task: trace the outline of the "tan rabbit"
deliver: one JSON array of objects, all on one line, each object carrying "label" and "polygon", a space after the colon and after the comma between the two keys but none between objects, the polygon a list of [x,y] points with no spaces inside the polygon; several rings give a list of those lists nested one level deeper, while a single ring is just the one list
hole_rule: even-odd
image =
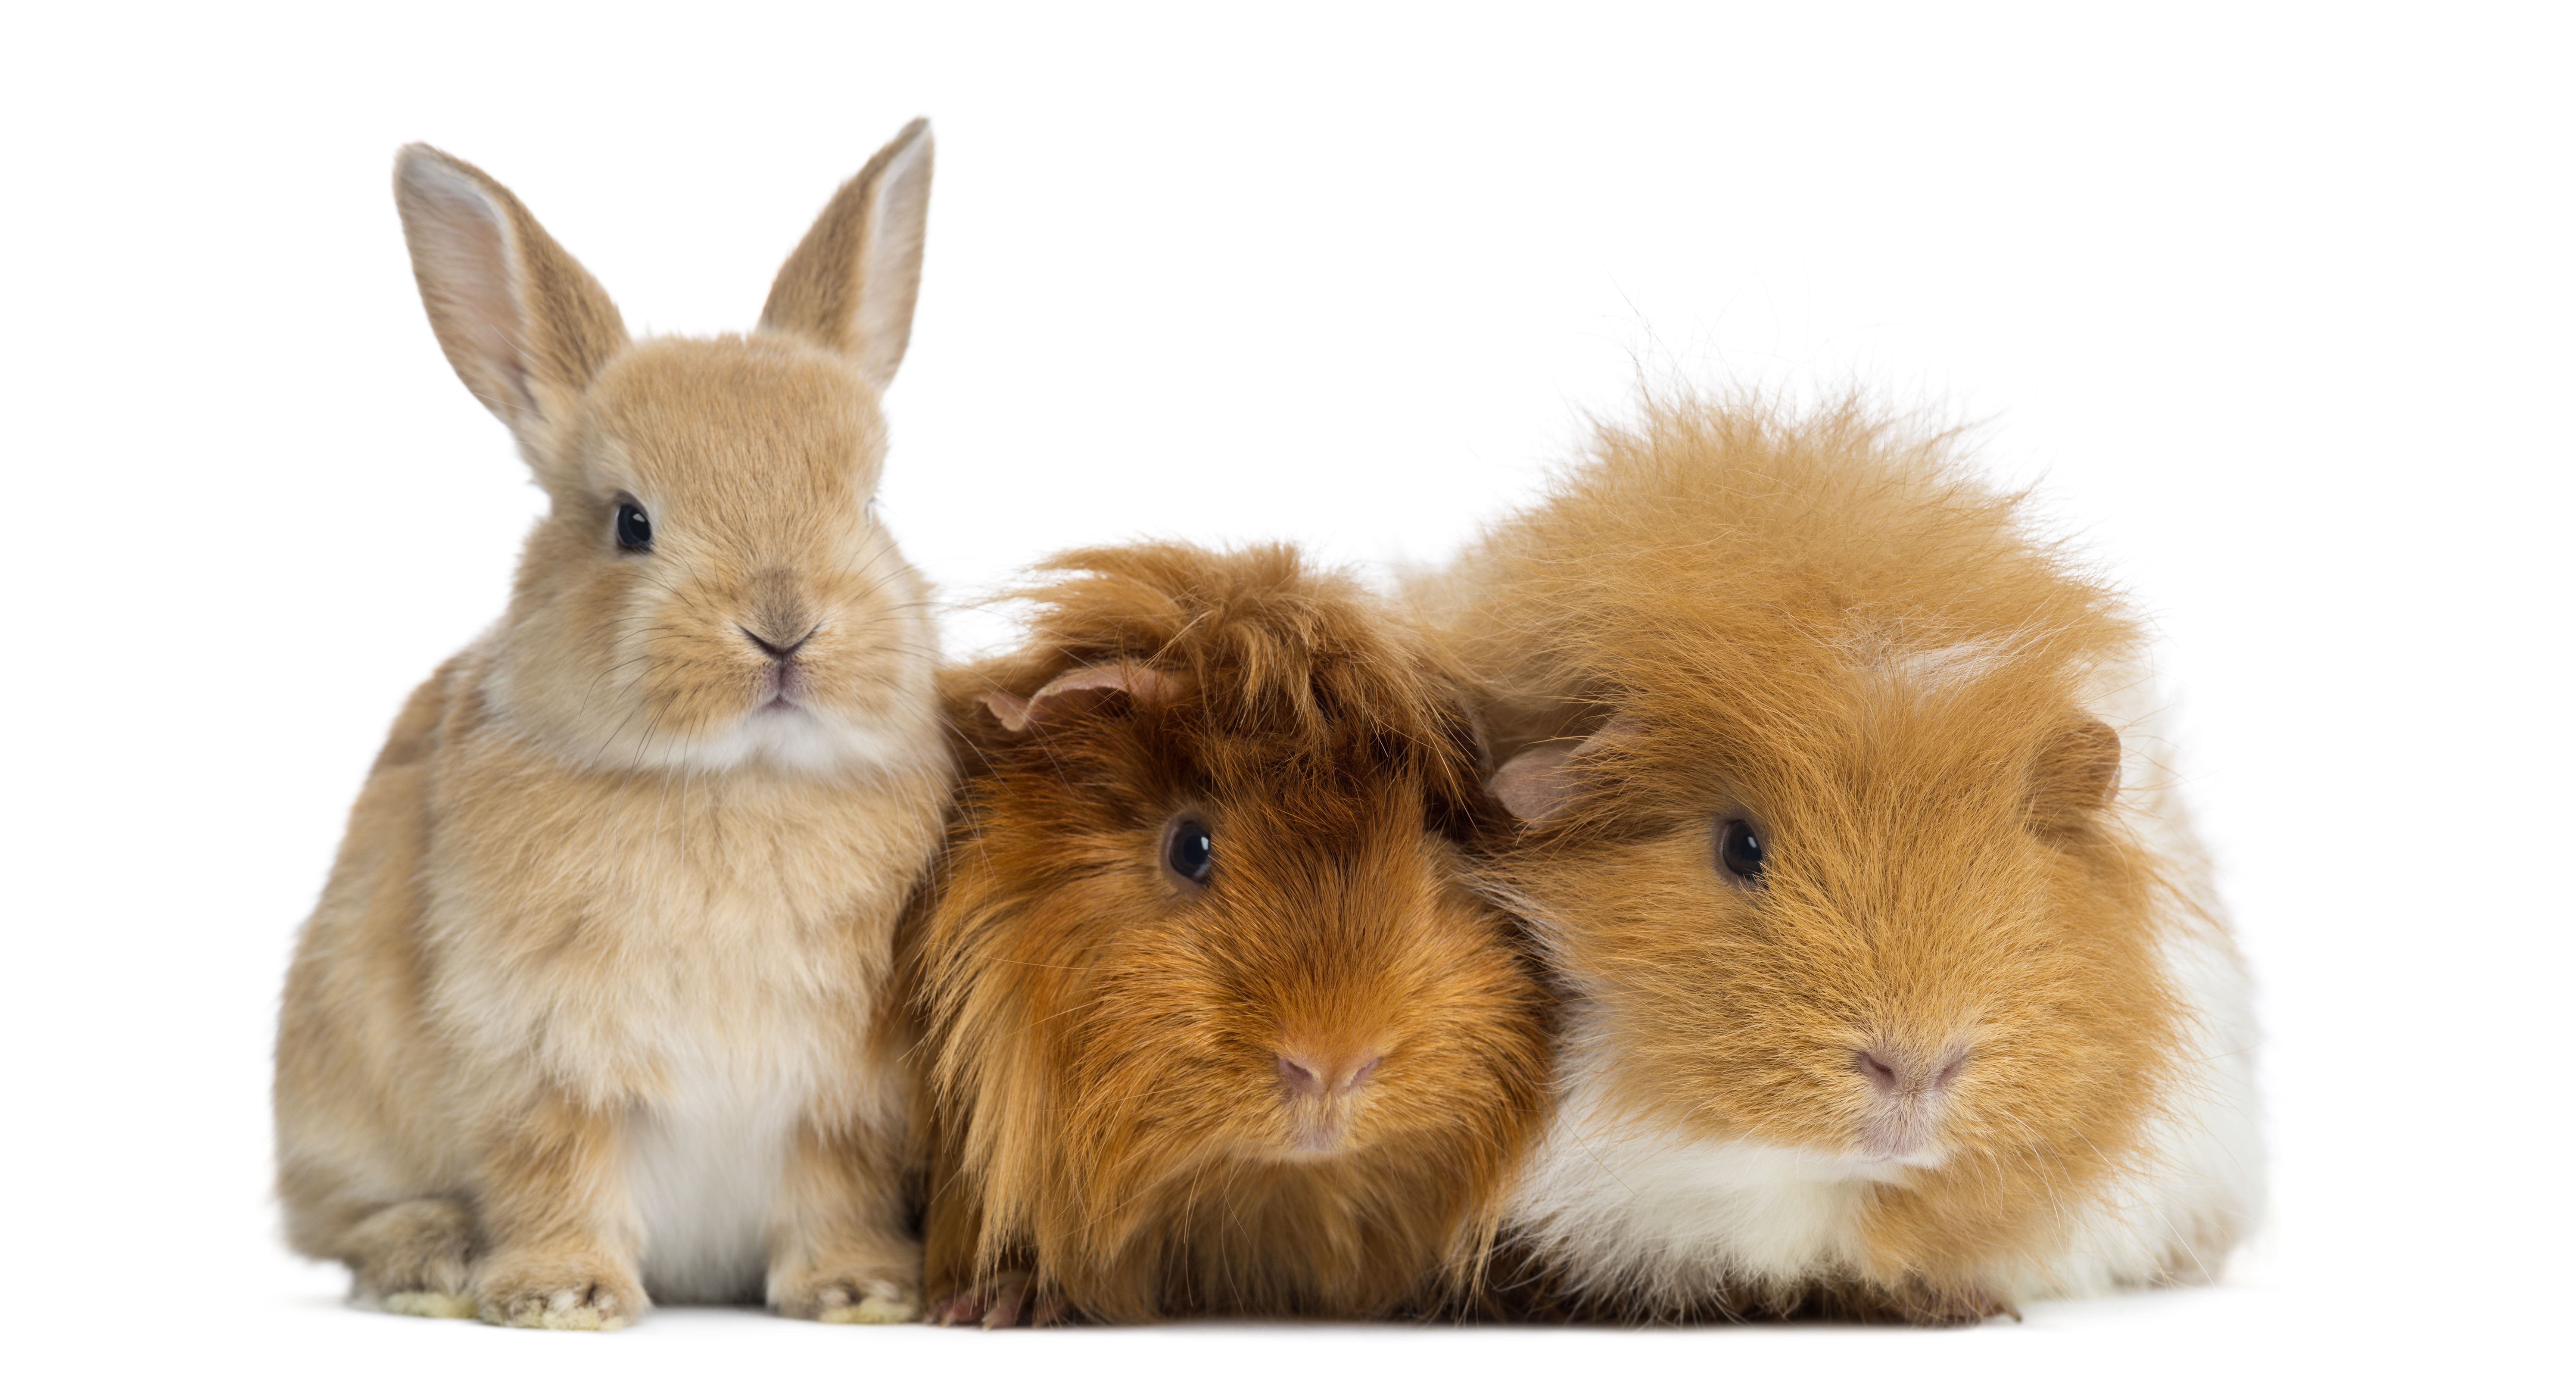
[{"label": "tan rabbit", "polygon": [[508,191],[473,167],[417,144],[399,156],[395,189],[419,284],[438,340],[469,389],[507,423],[552,505],[528,539],[507,614],[414,693],[369,777],[286,984],[275,1091],[280,1191],[294,1248],[349,1265],[362,1304],[550,1328],[616,1328],[656,1300],[767,1302],[787,1315],[849,1322],[905,1321],[917,1312],[919,1248],[906,1227],[913,1086],[885,988],[900,905],[936,846],[952,775],[938,721],[925,587],[872,515],[886,439],[878,399],[904,354],[916,297],[933,141],[915,121],[840,190],[778,275],[758,329],[745,337],[630,341],[608,296]]}]

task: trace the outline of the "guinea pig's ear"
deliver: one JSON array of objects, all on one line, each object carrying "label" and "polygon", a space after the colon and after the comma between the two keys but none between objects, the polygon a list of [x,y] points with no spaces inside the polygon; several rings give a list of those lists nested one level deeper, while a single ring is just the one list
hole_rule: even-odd
[{"label": "guinea pig's ear", "polygon": [[2033,764],[2030,816],[2033,826],[2048,832],[2076,830],[2108,806],[2118,791],[2122,756],[2121,739],[2109,724],[2088,718],[2062,729],[2043,746]]},{"label": "guinea pig's ear", "polygon": [[1543,822],[1558,811],[1577,789],[1574,772],[1568,767],[1577,746],[1561,742],[1534,746],[1506,761],[1489,780],[1488,788],[1496,800],[1515,817],[1527,822]]},{"label": "guinea pig's ear", "polygon": [[510,191],[478,169],[422,143],[400,151],[394,176],[397,202],[418,285],[436,336],[454,370],[476,396],[508,425],[543,482],[554,463],[548,455],[550,427],[561,425],[602,367],[629,344],[620,313],[594,278],[545,231]]},{"label": "guinea pig's ear", "polygon": [[1165,701],[1178,695],[1182,678],[1148,667],[1130,664],[1085,666],[1060,674],[1027,698],[1000,691],[988,692],[982,697],[987,708],[1005,729],[1017,734],[1093,710],[1113,696],[1122,694],[1137,704]]},{"label": "guinea pig's ear", "polygon": [[1641,729],[1635,718],[1621,714],[1582,742],[1557,741],[1532,746],[1504,763],[1488,782],[1488,790],[1507,811],[1526,823],[1542,823],[1558,815],[1585,786],[1593,763],[1617,744],[1631,740]]},{"label": "guinea pig's ear", "polygon": [[882,390],[890,383],[906,351],[918,293],[934,147],[927,120],[912,121],[837,193],[779,271],[760,318],[763,328],[795,334],[851,358],[871,384]]}]

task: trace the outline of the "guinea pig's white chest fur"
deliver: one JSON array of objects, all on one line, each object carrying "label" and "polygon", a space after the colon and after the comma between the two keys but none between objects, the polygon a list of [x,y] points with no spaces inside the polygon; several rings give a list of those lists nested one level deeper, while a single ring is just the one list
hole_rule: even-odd
[{"label": "guinea pig's white chest fur", "polygon": [[1713,1141],[1688,1137],[1650,1118],[1626,1115],[1611,1094],[1606,1049],[1577,1004],[1558,1061],[1559,1107],[1515,1198],[1512,1222],[1587,1287],[1645,1287],[1687,1302],[1690,1293],[1746,1279],[1790,1281],[1850,1262],[1857,1253],[1858,1219],[1873,1180],[1892,1176],[1830,1156],[1745,1140]]}]

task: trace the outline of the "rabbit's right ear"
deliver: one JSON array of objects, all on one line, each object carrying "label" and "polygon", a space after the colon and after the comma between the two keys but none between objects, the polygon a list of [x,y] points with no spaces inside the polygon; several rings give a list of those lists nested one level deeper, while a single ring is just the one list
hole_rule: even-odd
[{"label": "rabbit's right ear", "polygon": [[395,191],[416,278],[437,339],[454,369],[472,392],[510,427],[533,466],[546,473],[549,427],[562,425],[596,374],[630,341],[617,308],[590,274],[545,231],[513,194],[480,170],[422,143],[405,146],[396,160]]},{"label": "rabbit's right ear", "polygon": [[793,333],[854,359],[867,380],[881,390],[891,381],[906,351],[919,286],[933,150],[928,121],[913,120],[837,193],[778,273],[761,316],[763,328]]}]

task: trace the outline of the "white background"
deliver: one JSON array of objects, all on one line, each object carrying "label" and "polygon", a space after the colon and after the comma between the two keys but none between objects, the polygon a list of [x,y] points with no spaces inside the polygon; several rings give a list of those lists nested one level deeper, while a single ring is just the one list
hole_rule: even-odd
[{"label": "white background", "polygon": [[[2341,1372],[2490,1374],[2564,1348],[2569,1282],[2567,786],[2571,46],[2562,8],[1818,7],[1129,14],[629,6],[579,19],[521,5],[17,14],[0,57],[7,655],[0,1018],[9,1060],[2,1367],[50,1382],[498,1383],[1120,1384],[1168,1375],[1257,1384],[2230,1383]],[[1814,394],[1852,384],[1986,426],[1984,458],[2000,477],[2031,480],[2159,619],[2197,801],[2265,992],[2275,1212],[2223,1288],[2062,1306],[1968,1333],[1812,1328],[1688,1332],[1171,1329],[1043,1335],[803,1327],[743,1311],[663,1311],[613,1337],[525,1334],[348,1311],[341,1274],[285,1255],[268,1198],[266,1075],[280,973],[373,749],[407,689],[499,611],[516,542],[541,503],[506,441],[441,360],[418,306],[387,187],[394,146],[428,138],[506,180],[649,330],[747,327],[775,268],[829,192],[909,116],[927,113],[940,138],[925,292],[892,414],[887,510],[912,555],[956,598],[1057,547],[1134,536],[1297,537],[1352,563],[1439,559],[1650,378]],[[958,645],[1004,632],[989,613],[952,630]]]}]

